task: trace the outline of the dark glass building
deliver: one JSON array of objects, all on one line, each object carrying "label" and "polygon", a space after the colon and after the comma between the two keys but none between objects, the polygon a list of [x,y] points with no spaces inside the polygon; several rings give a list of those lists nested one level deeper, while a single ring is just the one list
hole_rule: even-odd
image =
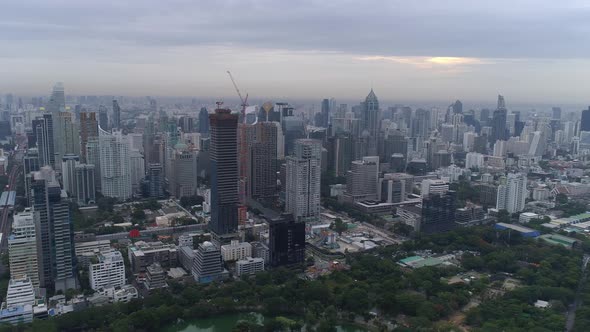
[{"label": "dark glass building", "polygon": [[231,236],[237,231],[238,223],[238,213],[237,209],[238,201],[238,158],[237,140],[238,114],[232,114],[229,109],[217,109],[214,114],[209,115],[210,125],[210,170],[211,192],[211,219],[209,225],[209,229],[219,237]]},{"label": "dark glass building", "polygon": [[209,132],[209,114],[206,108],[202,107],[200,110],[199,115],[199,133],[204,134],[208,134]]},{"label": "dark glass building", "polygon": [[270,261],[270,265],[274,267],[298,264],[304,263],[305,258],[305,222],[300,222],[295,220],[292,214],[282,214],[279,218],[267,219],[269,226],[269,239]]},{"label": "dark glass building", "polygon": [[419,231],[426,234],[430,234],[444,232],[452,230],[455,226],[456,195],[456,191],[449,191],[443,194],[432,194],[423,198],[422,205],[422,212]]},{"label": "dark glass building", "polygon": [[582,111],[582,114],[580,126],[580,131],[590,131],[590,107],[589,105],[588,109]]}]

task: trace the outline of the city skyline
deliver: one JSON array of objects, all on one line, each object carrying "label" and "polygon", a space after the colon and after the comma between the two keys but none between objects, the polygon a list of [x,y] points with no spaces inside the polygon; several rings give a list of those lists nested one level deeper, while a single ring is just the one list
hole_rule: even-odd
[{"label": "city skyline", "polygon": [[0,38],[9,45],[0,59],[6,78],[0,85],[0,91],[26,95],[43,95],[54,81],[64,81],[72,95],[90,94],[221,97],[234,95],[231,84],[224,71],[233,70],[243,90],[259,98],[352,98],[366,95],[367,87],[374,87],[381,100],[486,100],[498,93],[508,96],[511,102],[529,102],[586,104],[583,80],[590,74],[585,39],[589,26],[585,18],[590,7],[581,1],[558,4],[548,1],[532,6],[531,1],[517,2],[472,3],[465,1],[408,3],[372,1],[360,5],[350,2],[325,2],[305,1],[297,5],[263,1],[240,2],[154,3],[149,6],[115,2],[87,3],[31,1],[4,5],[4,11],[9,19],[4,21]]}]

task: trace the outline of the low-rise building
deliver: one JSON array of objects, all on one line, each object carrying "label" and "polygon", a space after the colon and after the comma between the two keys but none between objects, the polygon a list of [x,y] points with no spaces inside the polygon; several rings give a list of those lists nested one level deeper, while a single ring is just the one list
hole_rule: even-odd
[{"label": "low-rise building", "polygon": [[221,254],[224,261],[235,261],[242,260],[248,257],[252,257],[252,247],[250,243],[246,242],[240,242],[237,240],[232,240],[230,244],[224,245],[221,246]]},{"label": "low-rise building", "polygon": [[236,275],[239,276],[256,274],[256,273],[264,270],[264,260],[261,258],[255,258],[249,257],[243,260],[238,260],[236,263]]},{"label": "low-rise building", "polygon": [[538,214],[529,212],[524,212],[519,215],[519,223],[525,224],[529,222],[534,219],[539,219],[540,217]]},{"label": "low-rise building", "polygon": [[196,251],[196,256],[193,262],[192,271],[193,276],[196,282],[201,283],[206,283],[221,279],[223,273],[222,258],[220,249],[210,242],[207,241],[199,245],[199,247]]},{"label": "low-rise building", "polygon": [[98,263],[90,264],[89,269],[90,287],[95,290],[102,288],[106,288],[117,287],[125,285],[125,267],[123,257],[119,251],[107,252],[97,254]]},{"label": "low-rise building", "polygon": [[165,244],[159,241],[151,242],[138,241],[134,245],[130,246],[128,252],[132,273],[141,273],[146,272],[148,266],[154,263],[158,263],[163,268],[177,267],[177,247],[173,244]]},{"label": "low-rise building", "polygon": [[0,310],[0,323],[14,325],[31,323],[33,319],[33,309],[32,305],[28,304],[26,305],[19,305]]},{"label": "low-rise building", "polygon": [[159,263],[153,263],[146,268],[147,271],[145,285],[148,290],[152,290],[160,288],[164,288],[167,287],[166,279],[166,275],[164,271]]},{"label": "low-rise building", "polygon": [[18,279],[10,279],[7,290],[7,294],[5,299],[7,307],[11,307],[25,305],[35,305],[35,292],[34,287],[30,278],[25,276],[25,277]]}]

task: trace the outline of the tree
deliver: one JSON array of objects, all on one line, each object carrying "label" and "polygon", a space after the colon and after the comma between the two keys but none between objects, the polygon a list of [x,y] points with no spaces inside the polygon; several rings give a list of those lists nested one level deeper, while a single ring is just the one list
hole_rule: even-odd
[{"label": "tree", "polygon": [[510,217],[510,213],[506,210],[504,209],[502,209],[498,211],[497,217],[497,221],[500,222],[506,223],[510,223],[511,219]]},{"label": "tree", "polygon": [[341,218],[336,218],[334,222],[334,229],[340,236],[346,229],[347,231],[347,227],[346,225]]},{"label": "tree", "polygon": [[555,198],[557,204],[561,204],[560,205],[568,203],[568,196],[562,193],[558,193]]}]

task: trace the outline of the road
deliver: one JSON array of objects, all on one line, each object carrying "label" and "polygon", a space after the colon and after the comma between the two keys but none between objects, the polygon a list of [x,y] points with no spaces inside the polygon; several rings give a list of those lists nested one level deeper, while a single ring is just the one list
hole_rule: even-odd
[{"label": "road", "polygon": [[590,259],[590,255],[584,255],[582,265],[582,272],[577,289],[576,293],[576,297],[573,304],[569,306],[566,318],[566,324],[565,331],[568,332],[572,331],[575,321],[576,310],[580,306],[581,302],[581,292],[586,282],[587,274],[586,268]]},{"label": "road", "polygon": [[[0,249],[3,253],[7,250],[8,244],[7,238],[11,231],[10,212],[10,207],[6,206],[2,208],[0,224],[0,233],[2,233],[2,236],[0,244]],[[9,174],[8,184],[8,188],[4,189],[7,191],[11,191],[16,190],[16,180],[17,180],[21,170],[21,166],[20,162],[16,162],[12,167]]]}]

